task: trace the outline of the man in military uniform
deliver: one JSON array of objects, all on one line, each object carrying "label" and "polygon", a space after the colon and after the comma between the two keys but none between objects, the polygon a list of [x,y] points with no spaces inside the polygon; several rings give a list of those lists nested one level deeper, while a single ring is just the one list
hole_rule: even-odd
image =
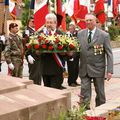
[{"label": "man in military uniform", "polygon": [[[98,106],[105,103],[106,101],[104,88],[105,70],[106,72],[107,80],[110,80],[112,76],[113,72],[113,56],[111,47],[110,42],[110,38],[109,34],[102,30],[97,27],[96,26],[96,17],[92,14],[88,13],[85,17],[87,28],[83,30],[81,30],[78,34],[78,38],[80,41],[81,50],[80,53],[80,66],[79,73],[81,80],[81,94],[83,97],[82,101],[81,102],[87,105],[86,108],[89,109],[89,105],[91,98],[91,81],[92,79],[95,88],[96,94],[96,106]],[[107,72],[106,70],[107,67]],[[107,61],[107,65],[106,63]]]},{"label": "man in military uniform", "polygon": [[[36,53],[34,50],[34,52],[30,50],[27,50],[26,48],[26,58],[28,62],[29,74],[29,79],[33,80],[35,84],[41,85],[41,58],[40,53],[36,51]],[[34,18],[32,17],[30,17],[28,21],[28,24],[24,32],[23,31],[24,44],[27,44],[29,42],[29,38],[32,34],[33,36],[35,31],[34,28]]]},{"label": "man in military uniform", "polygon": [[8,65],[9,71],[11,76],[18,77],[22,78],[23,76],[23,65],[24,51],[23,44],[21,39],[19,35],[17,34],[18,30],[18,25],[15,23],[11,23],[9,26],[9,31],[10,31],[8,39],[6,43],[5,52],[5,58]]}]

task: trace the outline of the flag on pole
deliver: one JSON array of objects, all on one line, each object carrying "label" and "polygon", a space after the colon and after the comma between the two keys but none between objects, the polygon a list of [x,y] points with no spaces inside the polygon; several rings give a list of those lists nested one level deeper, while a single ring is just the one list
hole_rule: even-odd
[{"label": "flag on pole", "polygon": [[74,14],[74,0],[70,0],[68,3],[68,5],[66,7],[66,12],[70,17],[71,19],[75,21],[75,24],[77,22],[75,17]]},{"label": "flag on pole", "polygon": [[16,8],[15,1],[11,0],[9,0],[9,10],[10,14],[15,21],[16,18]]},{"label": "flag on pole", "polygon": [[49,13],[48,6],[48,0],[35,0],[34,13],[34,19],[35,29],[36,31],[40,28],[45,24],[45,16]]},{"label": "flag on pole", "polygon": [[108,0],[108,6],[112,5],[111,4],[111,0]]},{"label": "flag on pole", "polygon": [[86,28],[85,17],[86,14],[88,13],[89,9],[88,9],[90,4],[90,0],[80,0],[79,3],[80,4],[79,9],[76,15],[76,19],[77,18],[81,21],[78,22],[78,26],[82,29]]},{"label": "flag on pole", "polygon": [[64,4],[62,6],[62,18],[63,16],[62,20],[61,25],[63,31],[66,32],[66,12],[65,14],[66,10]]},{"label": "flag on pole", "polygon": [[85,20],[85,16],[88,12],[88,8],[90,3],[90,0],[70,0],[68,4],[67,10],[67,14],[74,20],[77,25],[78,23],[78,26],[82,29],[84,29],[86,26]]},{"label": "flag on pole", "polygon": [[61,25],[63,16],[61,15],[63,14],[62,11],[62,1],[60,0],[55,0],[56,5],[56,9],[57,21],[57,26],[59,27]]},{"label": "flag on pole", "polygon": [[6,6],[9,5],[9,0],[5,0],[5,4]]},{"label": "flag on pole", "polygon": [[105,24],[104,23],[106,19],[106,16],[104,10],[104,0],[96,0],[95,4],[95,8],[94,13],[95,13],[97,18],[98,18],[101,24]]},{"label": "flag on pole", "polygon": [[118,2],[120,1],[116,0],[113,0],[113,13],[114,17],[118,16],[118,11],[119,13],[118,8]]}]

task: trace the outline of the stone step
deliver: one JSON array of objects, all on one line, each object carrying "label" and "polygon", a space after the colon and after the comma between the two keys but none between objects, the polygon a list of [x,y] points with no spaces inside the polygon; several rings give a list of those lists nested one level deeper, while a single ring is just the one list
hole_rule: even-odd
[{"label": "stone step", "polygon": [[70,92],[60,90],[36,85],[31,82],[30,80],[17,78],[13,77],[5,76],[1,76],[0,81],[0,93],[1,91],[0,98],[0,108],[1,106],[0,113],[0,120],[46,120],[49,118],[53,117],[57,117],[62,111],[67,111],[70,107],[71,109],[71,96]]}]

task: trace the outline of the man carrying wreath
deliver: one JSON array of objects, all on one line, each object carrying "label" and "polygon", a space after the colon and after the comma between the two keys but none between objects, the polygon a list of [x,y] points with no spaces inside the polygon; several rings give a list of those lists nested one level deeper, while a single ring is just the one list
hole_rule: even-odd
[{"label": "man carrying wreath", "polygon": [[[64,52],[62,56],[62,53],[42,53],[41,55],[42,69],[42,73],[43,81],[45,86],[59,89],[64,89],[66,88],[62,86],[63,81],[63,77],[64,63],[64,54],[65,54]],[[55,14],[51,13],[50,13],[46,15],[45,20],[46,20],[45,25],[47,25],[43,28],[44,29],[40,31],[40,34],[43,33],[46,35],[57,34],[64,34],[59,30],[57,28],[57,18]]]}]

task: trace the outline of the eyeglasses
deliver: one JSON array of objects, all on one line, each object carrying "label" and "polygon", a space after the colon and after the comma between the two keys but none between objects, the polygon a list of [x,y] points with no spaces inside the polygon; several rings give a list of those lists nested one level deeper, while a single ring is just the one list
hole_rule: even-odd
[{"label": "eyeglasses", "polygon": [[84,21],[88,22],[92,22],[94,20],[92,19],[87,19]]}]

